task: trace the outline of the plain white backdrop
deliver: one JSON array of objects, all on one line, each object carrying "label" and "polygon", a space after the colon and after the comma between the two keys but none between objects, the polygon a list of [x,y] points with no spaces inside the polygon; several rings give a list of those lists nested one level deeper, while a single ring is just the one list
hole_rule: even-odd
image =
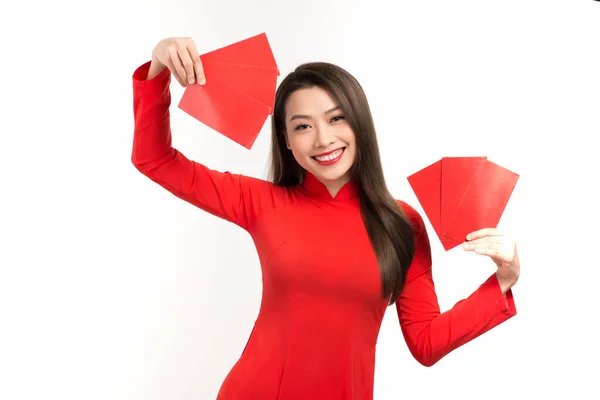
[{"label": "plain white backdrop", "polygon": [[[523,275],[513,290],[519,315],[455,351],[431,368],[422,367],[411,357],[402,338],[394,307],[388,310],[378,340],[374,399],[463,399],[600,398],[598,383],[598,277],[599,174],[597,137],[600,132],[600,3],[592,0],[418,1],[270,1],[125,0],[96,2],[62,1],[6,4],[1,17],[2,89],[0,247],[0,398],[7,400],[38,399],[118,400],[215,399],[220,384],[241,353],[258,312],[261,290],[260,270],[251,239],[244,231],[186,204],[141,175],[130,162],[133,124],[131,74],[148,59],[159,40],[171,36],[191,36],[203,53],[266,31],[283,77],[301,62],[321,60],[339,64],[355,75],[367,92],[378,132],[387,182],[392,193],[422,211],[405,177],[444,156],[485,156],[521,176],[498,227],[517,238]],[[172,81],[174,145],[192,159],[218,169],[265,177],[270,137],[268,122],[250,152],[175,108],[184,90]],[[445,253],[426,220],[432,242],[434,278],[443,311],[471,293],[495,270],[492,260],[456,249]]]}]

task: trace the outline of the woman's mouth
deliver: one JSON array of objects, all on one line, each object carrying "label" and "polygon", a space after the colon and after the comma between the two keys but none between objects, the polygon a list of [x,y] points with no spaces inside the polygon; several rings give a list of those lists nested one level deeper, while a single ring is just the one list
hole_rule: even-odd
[{"label": "woman's mouth", "polygon": [[344,148],[338,149],[332,152],[325,155],[315,156],[311,157],[320,164],[325,166],[327,165],[331,165],[335,163],[341,159],[343,154],[345,150],[345,146]]}]

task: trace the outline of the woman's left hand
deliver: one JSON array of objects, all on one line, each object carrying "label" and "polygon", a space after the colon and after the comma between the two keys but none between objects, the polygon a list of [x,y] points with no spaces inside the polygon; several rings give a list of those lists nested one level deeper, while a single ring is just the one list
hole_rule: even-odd
[{"label": "woman's left hand", "polygon": [[505,235],[495,228],[484,228],[471,233],[467,236],[467,240],[463,245],[463,249],[467,251],[473,251],[477,254],[489,256],[494,261],[498,268],[496,274],[503,292],[504,293],[514,286],[518,280],[520,275],[520,264],[515,240]]}]

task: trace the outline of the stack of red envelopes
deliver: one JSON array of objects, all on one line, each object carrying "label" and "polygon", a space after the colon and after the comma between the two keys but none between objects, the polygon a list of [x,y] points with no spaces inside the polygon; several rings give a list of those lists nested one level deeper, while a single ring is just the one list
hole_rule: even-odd
[{"label": "stack of red envelopes", "polygon": [[491,162],[485,157],[445,157],[439,160],[408,177],[408,181],[442,244],[446,251],[464,243],[467,234],[482,228],[496,228],[517,182],[519,175]]},{"label": "stack of red envelopes", "polygon": [[280,73],[265,33],[263,33],[210,52],[200,56],[206,78],[205,85],[188,85],[179,104],[179,108],[206,125],[248,149],[252,147],[267,118],[273,111],[277,79]]}]

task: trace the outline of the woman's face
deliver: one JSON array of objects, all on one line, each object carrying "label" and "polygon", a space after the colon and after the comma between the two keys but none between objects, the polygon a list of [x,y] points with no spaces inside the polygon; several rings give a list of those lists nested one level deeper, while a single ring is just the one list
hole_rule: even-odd
[{"label": "woman's face", "polygon": [[346,183],[350,180],[350,170],[356,158],[355,134],[345,119],[342,111],[331,95],[323,89],[317,86],[298,90],[291,94],[287,100],[285,108],[286,143],[299,164],[323,183],[333,195]]}]

